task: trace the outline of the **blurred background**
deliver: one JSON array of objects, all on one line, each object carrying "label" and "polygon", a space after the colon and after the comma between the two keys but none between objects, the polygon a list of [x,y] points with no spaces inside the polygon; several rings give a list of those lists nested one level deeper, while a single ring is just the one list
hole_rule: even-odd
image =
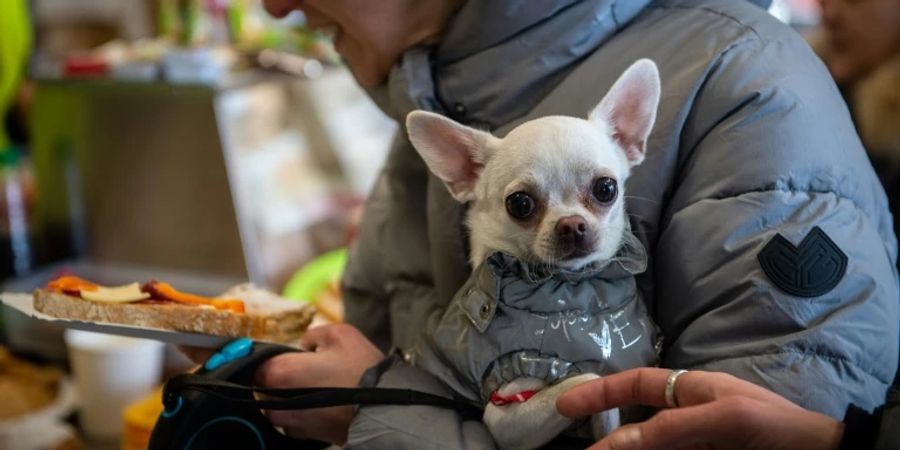
[{"label": "blurred background", "polygon": [[[382,114],[359,88],[326,37],[309,30],[301,13],[278,21],[268,18],[257,0],[0,0],[0,211],[0,276],[3,292],[29,292],[62,274],[73,274],[111,286],[158,277],[186,291],[212,296],[246,279],[292,299],[318,303],[324,323],[342,320],[337,284],[365,195],[374,181],[397,125]],[[774,0],[769,12],[805,36],[835,77],[894,206],[900,185],[900,0]],[[140,448],[159,411],[157,397],[123,411],[111,441],[85,435],[63,390],[70,361],[61,328],[4,309],[0,322],[0,450],[51,448]],[[38,420],[38,429],[60,431],[41,433],[43,441],[22,440],[22,417]],[[161,370],[170,373],[184,369],[187,363],[167,346]]]},{"label": "blurred background", "polygon": [[345,245],[354,212],[373,180],[395,127],[371,103],[339,61],[327,38],[306,30],[301,13],[280,22],[268,19],[257,0],[140,0],[13,0],[4,2],[4,17],[22,17],[2,30],[4,86],[6,129],[2,152],[8,175],[2,254],[2,277],[21,277],[57,263],[164,268],[186,273],[244,279],[280,291],[296,269],[316,255]]},{"label": "blurred background", "polygon": [[[168,281],[184,291],[213,296],[246,280],[297,300],[318,302],[321,322],[342,320],[336,284],[363,200],[375,178],[396,127],[359,88],[326,37],[309,31],[301,13],[278,21],[268,18],[258,0],[1,0],[0,5],[0,182],[0,276],[3,292],[30,292],[62,274],[74,274],[107,286],[156,279]],[[66,402],[62,384],[73,361],[61,327],[32,319],[4,306],[0,322],[0,359],[0,448],[58,448],[43,441],[73,435],[61,442],[88,448],[137,448],[159,412],[150,407],[150,423],[104,447],[110,433],[84,433],[83,423],[60,420],[71,407],[51,408],[53,401]],[[189,365],[173,348],[164,348],[163,370],[171,374]],[[35,433],[19,420],[22,415],[47,419],[38,429],[67,428],[71,433]],[[124,433],[123,417],[114,428]],[[38,372],[48,381],[36,383]]]}]

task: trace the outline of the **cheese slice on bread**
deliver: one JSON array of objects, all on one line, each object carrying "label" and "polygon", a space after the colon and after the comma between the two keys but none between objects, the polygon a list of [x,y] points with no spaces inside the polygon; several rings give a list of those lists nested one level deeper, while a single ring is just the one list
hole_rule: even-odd
[{"label": "cheese slice on bread", "polygon": [[[165,283],[149,282],[139,289],[147,295],[134,295],[135,301],[121,301],[133,287],[105,288],[81,281],[75,289],[73,284],[49,284],[48,288],[35,290],[33,303],[35,310],[54,317],[72,320],[113,323],[229,337],[250,337],[254,339],[273,342],[289,342],[297,340],[304,333],[315,313],[314,307],[282,298],[272,293],[247,284],[236,286],[217,298],[207,299],[203,297],[178,292]],[[168,290],[155,288],[154,284],[165,286]]]}]

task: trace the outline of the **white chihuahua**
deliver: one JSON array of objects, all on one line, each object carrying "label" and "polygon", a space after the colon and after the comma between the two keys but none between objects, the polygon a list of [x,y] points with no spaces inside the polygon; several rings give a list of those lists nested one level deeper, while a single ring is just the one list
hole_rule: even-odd
[{"label": "white chihuahua", "polygon": [[[493,253],[501,252],[531,264],[551,266],[571,271],[603,264],[613,258],[622,246],[627,227],[624,200],[624,185],[632,168],[643,161],[648,137],[655,120],[660,93],[659,75],[655,64],[648,60],[640,60],[627,69],[586,119],[551,115],[524,123],[501,138],[462,125],[436,114],[420,111],[411,112],[406,120],[409,138],[431,171],[444,182],[455,200],[469,204],[467,224],[471,232],[471,265],[477,266]],[[527,391],[531,399],[499,405],[487,404],[484,421],[502,448],[527,448],[549,439],[535,438],[535,434],[548,434],[550,439],[572,423],[555,411],[555,398],[571,386],[598,377],[593,374],[583,374],[549,386],[541,379],[519,378],[501,387],[496,393],[504,399]],[[601,435],[617,425],[617,417],[605,416],[599,425]]]}]

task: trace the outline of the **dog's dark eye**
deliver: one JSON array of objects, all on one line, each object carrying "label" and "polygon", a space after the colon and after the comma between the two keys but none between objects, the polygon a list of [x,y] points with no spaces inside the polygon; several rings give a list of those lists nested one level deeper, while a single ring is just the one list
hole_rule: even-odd
[{"label": "dog's dark eye", "polygon": [[534,213],[535,209],[535,202],[532,196],[525,192],[519,191],[511,194],[506,198],[506,208],[509,215],[518,220],[526,219]]},{"label": "dog's dark eye", "polygon": [[594,182],[593,191],[593,195],[598,202],[606,204],[611,203],[616,199],[618,191],[617,187],[617,183],[614,179],[607,177],[601,177]]}]

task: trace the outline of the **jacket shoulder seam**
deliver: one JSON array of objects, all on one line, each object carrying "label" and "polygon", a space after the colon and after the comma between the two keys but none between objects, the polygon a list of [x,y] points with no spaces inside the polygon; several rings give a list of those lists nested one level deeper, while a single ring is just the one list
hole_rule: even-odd
[{"label": "jacket shoulder seam", "polygon": [[[788,187],[784,188],[766,187],[762,187],[757,189],[750,189],[742,191],[709,196],[692,201],[667,214],[670,218],[669,223],[671,223],[671,218],[685,210],[701,202],[710,200],[717,201],[735,199],[746,195],[760,193],[783,193],[823,195],[832,194],[839,200],[845,200],[849,202],[859,211],[868,217],[869,215],[859,204],[856,200],[840,193],[834,190],[816,189],[805,189]],[[661,231],[664,234],[666,230]]]},{"label": "jacket shoulder seam", "polygon": [[712,358],[693,364],[695,367],[700,366],[707,366],[719,362],[765,356],[790,355],[797,355],[808,356],[822,359],[832,363],[837,363],[852,366],[881,383],[887,386],[891,385],[891,381],[883,379],[882,377],[872,372],[861,365],[844,356],[835,354],[816,351],[805,351],[797,349],[784,349],[779,351],[754,353],[738,356],[732,356],[717,358]]},{"label": "jacket shoulder seam", "polygon": [[[667,219],[664,227],[661,227],[660,237],[669,231],[668,230],[674,216],[701,202],[710,200],[717,201],[735,199],[746,195],[758,193],[772,193],[776,192],[789,193],[802,193],[816,195],[833,195],[839,200],[844,200],[848,202],[860,213],[867,219],[877,224],[878,220],[871,216],[869,212],[862,208],[857,200],[833,190],[815,189],[803,189],[790,187],[782,188],[763,187],[758,189],[753,189],[735,193],[727,193],[720,195],[710,196],[695,200],[665,215]],[[885,246],[885,251],[889,253],[889,249]]]},{"label": "jacket shoulder seam", "polygon": [[662,10],[668,9],[693,10],[699,10],[721,18],[733,23],[739,26],[746,31],[748,31],[754,35],[758,41],[763,42],[764,40],[759,32],[752,26],[745,23],[739,18],[734,16],[707,6],[666,5],[655,5],[650,8]]}]

